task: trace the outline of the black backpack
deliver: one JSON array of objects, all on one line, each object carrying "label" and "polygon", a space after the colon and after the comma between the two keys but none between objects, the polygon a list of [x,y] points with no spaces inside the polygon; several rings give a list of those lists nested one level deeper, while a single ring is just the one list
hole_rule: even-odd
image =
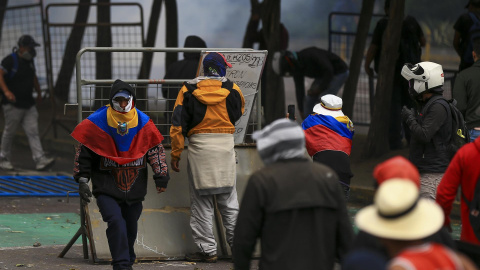
[{"label": "black backpack", "polygon": [[469,29],[468,34],[466,40],[467,43],[465,49],[462,59],[464,63],[473,64],[474,62],[472,54],[473,48],[473,42],[475,39],[480,37],[480,20],[474,13],[470,12],[468,13],[473,22],[472,26]]},{"label": "black backpack", "polygon": [[[435,100],[429,104],[430,107],[432,103],[438,102],[444,106],[448,113],[450,113],[452,121],[452,128],[450,140],[447,144],[447,150],[450,155],[450,158],[452,158],[458,150],[464,145],[470,141],[470,137],[466,123],[462,114],[456,107],[456,99],[447,100],[441,96],[434,96]],[[427,107],[423,109],[426,112],[428,108]]]},{"label": "black backpack", "polygon": [[476,184],[474,194],[472,201],[468,201],[465,196],[462,190],[462,193],[461,191],[462,197],[468,207],[469,211],[469,218],[470,224],[474,233],[478,240],[480,240],[480,177],[479,177]]}]

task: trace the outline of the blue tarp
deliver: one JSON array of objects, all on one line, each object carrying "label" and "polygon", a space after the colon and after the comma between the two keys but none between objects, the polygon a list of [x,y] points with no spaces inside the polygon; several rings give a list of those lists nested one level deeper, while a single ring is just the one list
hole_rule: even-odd
[{"label": "blue tarp", "polygon": [[69,196],[79,196],[78,192],[78,185],[71,176],[0,176],[0,196],[67,196],[67,192],[69,192]]}]

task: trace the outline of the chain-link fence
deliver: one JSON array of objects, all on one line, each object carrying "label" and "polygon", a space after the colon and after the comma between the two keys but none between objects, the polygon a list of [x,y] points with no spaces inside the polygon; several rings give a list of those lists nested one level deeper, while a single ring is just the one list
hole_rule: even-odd
[{"label": "chain-link fence", "polygon": [[[84,22],[76,22],[72,19],[76,16],[77,9],[83,4],[75,3],[56,3],[47,5],[46,10],[46,26],[48,37],[50,41],[49,51],[51,58],[51,71],[50,75],[54,85],[57,81],[59,72],[63,65],[74,68],[75,64],[75,55],[65,55],[65,49],[70,38],[74,38],[71,31],[76,27],[80,27],[84,28],[83,36],[79,48],[89,47],[93,47],[97,46],[97,31],[99,26],[109,28],[111,33],[111,47],[143,47],[144,43],[144,33],[143,10],[141,5],[137,3],[108,3],[111,16],[110,22],[106,23],[91,22],[91,19]],[[111,78],[137,79],[140,69],[142,58],[142,52],[128,52],[124,53],[111,53]],[[97,70],[96,54],[87,54],[82,59],[82,73],[84,76],[94,78]],[[68,89],[64,89],[69,91],[69,102],[76,103],[75,69]],[[89,13],[97,15],[100,3],[89,3]],[[59,13],[72,15],[70,16],[58,16]],[[87,97],[88,101],[94,97]],[[130,21],[126,21],[127,17]]]}]

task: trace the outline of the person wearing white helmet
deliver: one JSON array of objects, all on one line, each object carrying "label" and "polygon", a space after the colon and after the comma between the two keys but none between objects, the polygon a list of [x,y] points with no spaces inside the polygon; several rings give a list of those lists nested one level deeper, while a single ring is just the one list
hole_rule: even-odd
[{"label": "person wearing white helmet", "polygon": [[404,65],[400,74],[409,82],[409,93],[417,102],[418,106],[417,110],[404,107],[401,114],[403,121],[409,129],[411,133],[410,150],[409,159],[418,169],[421,175],[421,182],[420,193],[422,197],[430,198],[434,200],[437,187],[450,161],[450,156],[447,145],[451,136],[452,122],[450,107],[442,95],[443,91],[444,77],[442,66],[432,62],[421,62],[415,65],[409,64]]}]

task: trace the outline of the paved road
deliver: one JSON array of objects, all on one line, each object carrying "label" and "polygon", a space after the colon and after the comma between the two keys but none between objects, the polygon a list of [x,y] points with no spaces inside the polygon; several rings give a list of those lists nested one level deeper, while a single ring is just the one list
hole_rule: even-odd
[{"label": "paved road", "polygon": [[[89,260],[84,259],[81,245],[74,245],[67,253],[64,258],[58,258],[58,254],[63,250],[64,246],[47,246],[20,248],[12,248],[0,249],[0,269],[18,269],[18,267],[37,269],[60,270],[100,270],[113,269],[109,264],[94,264]],[[215,264],[207,263],[192,263],[181,261],[165,261],[161,262],[157,261],[136,263],[134,266],[134,270],[145,269],[163,269],[170,270],[186,269],[199,270],[203,269],[220,270],[226,270],[233,269],[233,265],[230,260],[220,260]],[[258,269],[255,262],[251,269]]]}]

